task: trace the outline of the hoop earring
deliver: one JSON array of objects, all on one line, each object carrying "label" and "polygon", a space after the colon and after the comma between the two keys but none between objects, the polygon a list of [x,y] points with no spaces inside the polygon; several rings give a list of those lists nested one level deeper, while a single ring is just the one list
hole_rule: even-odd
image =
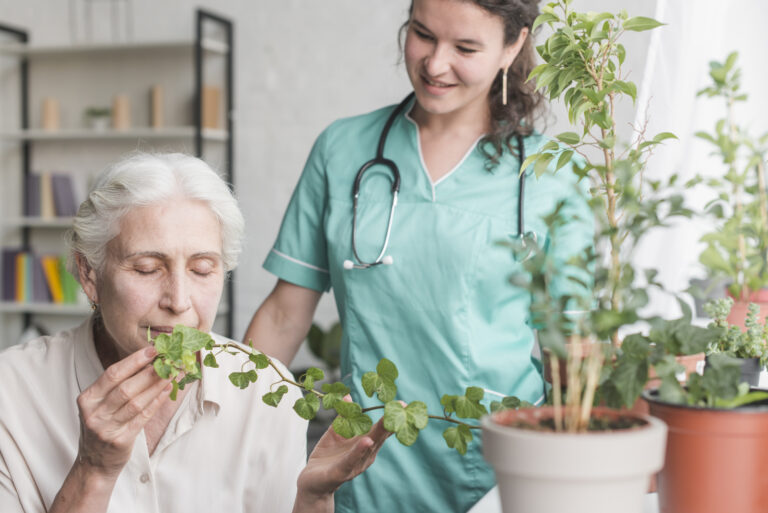
[{"label": "hoop earring", "polygon": [[505,107],[507,104],[507,75],[508,67],[504,69],[502,75],[502,103]]}]

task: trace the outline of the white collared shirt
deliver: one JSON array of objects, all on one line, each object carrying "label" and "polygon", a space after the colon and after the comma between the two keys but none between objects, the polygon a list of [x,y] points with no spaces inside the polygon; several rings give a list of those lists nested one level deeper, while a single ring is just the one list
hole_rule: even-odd
[{"label": "white collared shirt", "polygon": [[[306,461],[306,423],[291,408],[301,393],[292,386],[277,408],[269,407],[260,399],[280,377],[270,368],[259,371],[259,379],[243,391],[229,383],[228,373],[240,370],[244,359],[226,354],[217,357],[220,368],[203,368],[203,380],[192,384],[153,453],[149,455],[143,430],[136,439],[131,457],[117,481],[108,509],[109,513],[132,512],[152,513],[235,512],[290,512],[294,501],[298,475]],[[79,438],[79,422],[76,397],[104,372],[95,350],[90,320],[78,327],[50,337],[41,337],[0,353],[0,513],[41,512],[49,509],[76,457]],[[219,343],[227,340],[214,335]]]}]

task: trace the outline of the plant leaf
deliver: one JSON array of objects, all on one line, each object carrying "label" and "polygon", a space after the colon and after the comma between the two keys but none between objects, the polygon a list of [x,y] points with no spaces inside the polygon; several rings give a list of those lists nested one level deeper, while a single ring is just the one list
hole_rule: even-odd
[{"label": "plant leaf", "polygon": [[262,398],[263,402],[268,405],[275,407],[277,407],[285,393],[289,392],[288,391],[288,387],[285,385],[281,385],[276,391],[270,392],[265,394]]}]

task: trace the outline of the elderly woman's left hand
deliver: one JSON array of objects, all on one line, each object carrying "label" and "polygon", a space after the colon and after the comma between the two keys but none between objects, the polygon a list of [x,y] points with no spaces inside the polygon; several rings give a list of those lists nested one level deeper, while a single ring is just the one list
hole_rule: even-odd
[{"label": "elderly woman's left hand", "polygon": [[320,439],[311,454],[305,468],[299,476],[296,502],[294,508],[294,513],[307,512],[332,512],[334,508],[333,494],[343,483],[352,479],[361,473],[372,464],[380,447],[391,434],[383,426],[383,420],[379,420],[367,434],[348,439],[341,437],[330,427]]}]

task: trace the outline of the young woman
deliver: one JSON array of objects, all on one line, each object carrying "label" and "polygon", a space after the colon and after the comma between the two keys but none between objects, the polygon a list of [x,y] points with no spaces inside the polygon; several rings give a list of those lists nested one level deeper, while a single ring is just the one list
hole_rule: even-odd
[{"label": "young woman", "polygon": [[[570,167],[538,179],[528,171],[520,177],[522,160],[547,141],[532,128],[540,98],[526,79],[535,62],[530,29],[539,11],[536,0],[413,0],[405,31],[404,58],[414,93],[404,103],[333,123],[318,137],[286,212],[278,238],[264,265],[279,278],[276,286],[254,316],[246,336],[261,349],[289,363],[305,337],[321,294],[332,287],[343,327],[342,375],[358,402],[378,404],[363,393],[359,378],[385,356],[399,366],[398,400],[425,400],[431,412],[442,412],[441,394],[462,394],[469,385],[484,387],[487,399],[510,394],[534,403],[543,400],[543,380],[531,353],[534,342],[528,291],[509,285],[508,276],[523,269],[500,242],[516,239],[546,247],[567,271],[552,287],[560,293],[573,289],[566,260],[592,243],[592,216]],[[389,443],[368,472],[336,493],[336,511],[466,511],[494,485],[493,472],[483,461],[479,443],[474,442],[464,458],[446,447],[440,426],[427,426],[413,447]],[[565,216],[575,218],[554,247],[549,242],[545,217],[563,200]],[[390,163],[379,162],[361,173],[361,167],[378,153],[394,162],[399,172],[398,204],[393,208],[395,174]],[[353,183],[360,194],[353,200]]]}]

